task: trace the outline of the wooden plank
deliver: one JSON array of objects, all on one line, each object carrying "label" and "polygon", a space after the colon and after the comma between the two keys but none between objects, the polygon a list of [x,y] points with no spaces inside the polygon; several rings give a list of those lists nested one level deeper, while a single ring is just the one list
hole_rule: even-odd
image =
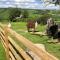
[{"label": "wooden plank", "polygon": [[[32,60],[30,59],[29,58],[31,57],[28,58],[28,56],[23,58],[27,58],[25,59],[28,60],[26,59]],[[24,53],[24,55],[28,55],[27,54]],[[3,26],[2,25],[2,27],[3,27]],[[4,36],[3,35],[3,37],[4,37]]]},{"label": "wooden plank", "polygon": [[1,36],[0,37],[1,41],[4,48],[6,49],[6,45]]},{"label": "wooden plank", "polygon": [[[5,43],[4,41],[5,40],[5,37],[2,35],[2,38],[1,35],[0,35],[0,38],[3,46],[4,48],[6,53],[7,50],[6,50],[7,45]],[[9,50],[9,54],[11,57],[10,60],[11,60],[12,57],[12,60],[16,60],[13,58],[13,56]],[[0,34],[1,34],[1,33]],[[2,39],[3,38],[3,39]]]},{"label": "wooden plank", "polygon": [[9,43],[9,47],[14,56],[15,56],[16,60],[23,60],[17,53],[11,45]]},{"label": "wooden plank", "polygon": [[0,31],[0,35],[3,41],[5,42],[5,37]]},{"label": "wooden plank", "polygon": [[47,54],[46,52],[41,49],[37,48],[39,47],[34,46],[34,44],[30,41],[19,34],[12,30],[13,29],[8,28],[8,32],[12,34],[16,39],[22,43],[27,47],[33,52],[37,54],[37,56],[38,56],[43,60],[59,60],[59,59],[52,55]]},{"label": "wooden plank", "polygon": [[[2,42],[5,49],[7,48],[7,46],[4,41],[4,36],[2,36],[0,35],[1,42]],[[1,33],[0,32],[0,34],[1,34]]]},{"label": "wooden plank", "polygon": [[7,27],[5,25],[4,27],[1,23],[0,27],[3,29],[0,29],[1,33],[3,34],[5,38],[4,38],[6,46],[6,50],[5,48],[6,52],[7,60],[9,60],[9,46],[8,37],[7,32],[8,34]]},{"label": "wooden plank", "polygon": [[[3,33],[0,33],[2,36],[3,37],[0,36],[1,39],[4,47],[5,49],[6,52],[7,46],[5,42],[4,43],[5,37],[1,34]],[[13,60],[12,56],[11,55],[12,60]],[[10,55],[12,54],[10,53],[9,53]],[[2,40],[2,38],[3,38],[3,39]],[[21,59],[20,58],[20,60],[21,60]]]},{"label": "wooden plank", "polygon": [[32,60],[26,53],[21,47],[20,49],[20,46],[15,43],[11,37],[8,37],[10,42],[17,50],[23,57],[25,60]]},{"label": "wooden plank", "polygon": [[4,33],[3,34],[4,36],[5,34],[4,30],[0,27],[0,32]]},{"label": "wooden plank", "polygon": [[[6,50],[7,46],[3,40],[0,42],[2,42]],[[1,37],[1,39],[2,39],[2,38]]]},{"label": "wooden plank", "polygon": [[45,46],[44,44],[34,44],[34,45],[43,50],[46,51]]},{"label": "wooden plank", "polygon": [[5,42],[7,46],[6,50],[8,50],[6,52],[7,60],[9,60],[9,46],[8,35],[7,27],[4,27],[5,37]]},{"label": "wooden plank", "polygon": [[5,39],[6,39],[4,35],[0,32],[0,37],[3,44],[5,48],[6,50],[7,48],[7,44],[6,46]]},{"label": "wooden plank", "polygon": [[6,53],[7,51],[6,46],[7,48],[7,46],[1,37],[2,36],[0,36],[2,44],[5,50]]},{"label": "wooden plank", "polygon": [[15,59],[12,53],[9,51],[9,54],[11,58],[11,60],[15,60]]}]

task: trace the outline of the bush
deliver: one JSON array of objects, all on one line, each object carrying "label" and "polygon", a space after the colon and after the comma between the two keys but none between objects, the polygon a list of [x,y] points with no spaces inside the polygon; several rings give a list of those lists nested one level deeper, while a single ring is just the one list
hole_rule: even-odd
[{"label": "bush", "polygon": [[15,18],[20,16],[21,12],[21,10],[16,9],[18,8],[14,8],[10,10],[9,15],[9,20],[15,22],[17,20]]},{"label": "bush", "polygon": [[46,24],[47,23],[47,19],[51,17],[49,14],[44,14],[46,15],[43,15],[37,19],[38,24]]},{"label": "bush", "polygon": [[26,22],[30,20],[36,20],[36,18],[19,18],[17,19],[13,19],[12,22]]},{"label": "bush", "polygon": [[23,18],[28,18],[29,14],[28,10],[25,10],[22,12]]}]

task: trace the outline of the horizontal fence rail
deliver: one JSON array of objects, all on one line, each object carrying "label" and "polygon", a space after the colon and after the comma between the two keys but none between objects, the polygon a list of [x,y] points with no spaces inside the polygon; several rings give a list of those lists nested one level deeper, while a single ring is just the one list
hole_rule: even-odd
[{"label": "horizontal fence rail", "polygon": [[19,46],[21,45],[18,45],[10,35],[11,34],[16,40],[17,38],[17,41],[21,42],[23,45],[29,49],[34,53],[41,59],[39,60],[59,60],[59,59],[47,52],[42,50],[42,49],[39,48],[34,45],[34,43],[33,43],[21,35],[16,32],[10,28],[7,27],[7,26],[0,23],[0,38],[2,41],[2,43],[4,47],[6,52],[7,60],[32,60],[32,58],[25,52],[27,51],[22,50],[24,49]]}]

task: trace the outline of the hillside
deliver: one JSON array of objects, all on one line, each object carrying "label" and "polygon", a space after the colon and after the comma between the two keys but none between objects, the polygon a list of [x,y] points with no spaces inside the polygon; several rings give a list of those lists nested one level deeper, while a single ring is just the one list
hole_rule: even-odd
[{"label": "hillside", "polygon": [[[28,18],[31,18],[35,19],[40,17],[44,15],[44,14],[48,15],[46,14],[50,14],[53,19],[59,21],[60,19],[60,13],[59,15],[60,11],[58,10],[37,10],[29,9],[31,10],[27,9],[20,9],[20,8],[17,10],[21,10],[21,14],[24,10],[27,10],[29,15],[28,14]],[[11,9],[15,9],[13,8],[0,8],[0,21],[8,21],[9,19],[9,15],[11,13],[9,12],[14,13],[12,12],[11,11]]]}]

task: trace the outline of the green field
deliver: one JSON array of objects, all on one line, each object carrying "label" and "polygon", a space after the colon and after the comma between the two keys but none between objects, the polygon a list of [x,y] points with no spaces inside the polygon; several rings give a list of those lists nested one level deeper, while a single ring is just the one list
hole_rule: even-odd
[{"label": "green field", "polygon": [[[40,43],[41,45],[41,43],[45,45],[46,50],[50,53],[54,55],[60,59],[60,44],[54,43],[56,44],[46,42],[49,40],[52,40],[50,39],[46,36],[41,36],[33,35],[27,32],[24,31],[28,30],[26,28],[26,23],[22,22],[15,22],[10,24],[12,24],[12,29],[13,29],[18,33],[22,35],[34,43]],[[38,25],[38,26],[37,30],[40,31],[45,31],[46,26],[42,25]]]}]

